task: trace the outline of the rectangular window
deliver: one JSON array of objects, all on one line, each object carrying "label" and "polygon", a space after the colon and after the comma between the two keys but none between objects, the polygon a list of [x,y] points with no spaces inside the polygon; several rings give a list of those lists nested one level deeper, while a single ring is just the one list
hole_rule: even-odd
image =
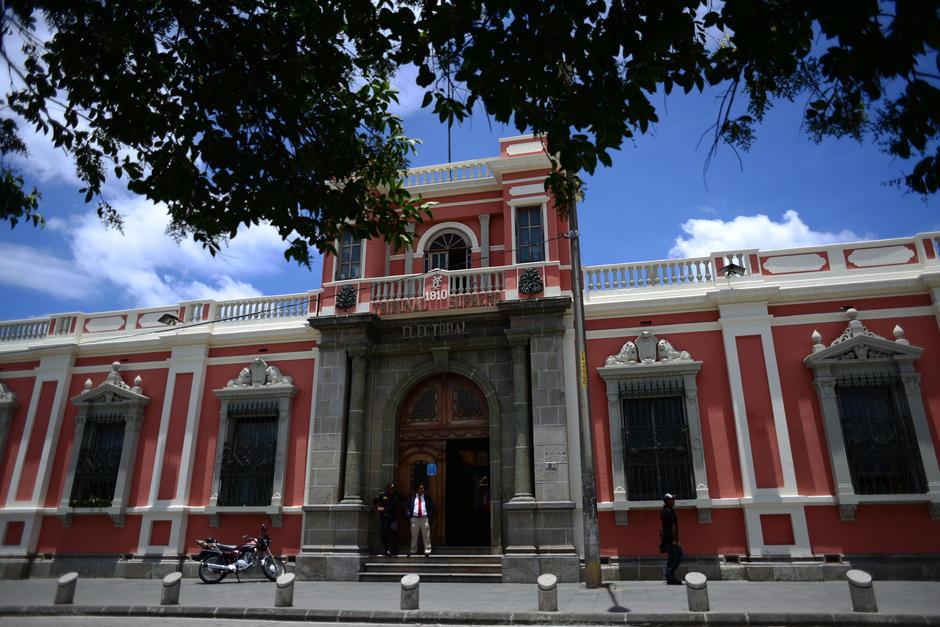
[{"label": "rectangular window", "polygon": [[661,500],[663,493],[671,493],[678,499],[694,499],[696,495],[687,421],[684,409],[684,397],[680,396],[646,398],[627,398],[622,400],[624,423],[623,435],[624,449],[624,460],[628,500],[633,501]]},{"label": "rectangular window", "polygon": [[857,494],[910,494],[926,492],[925,475],[906,402],[892,385],[837,386],[841,422],[852,483]]},{"label": "rectangular window", "polygon": [[340,244],[336,277],[337,281],[356,279],[360,278],[361,246],[361,240],[355,239],[351,233],[345,232],[340,239]]},{"label": "rectangular window", "polygon": [[544,261],[545,257],[544,235],[542,221],[542,213],[540,206],[522,207],[516,209],[516,263],[527,263]]},{"label": "rectangular window", "polygon": [[220,476],[218,506],[268,506],[271,502],[277,440],[277,420],[275,415],[264,414],[260,415],[242,415],[232,419],[231,435],[224,445]]},{"label": "rectangular window", "polygon": [[88,418],[84,430],[76,467],[70,499],[70,507],[109,507],[113,499],[122,450],[125,430],[124,420],[115,418]]}]

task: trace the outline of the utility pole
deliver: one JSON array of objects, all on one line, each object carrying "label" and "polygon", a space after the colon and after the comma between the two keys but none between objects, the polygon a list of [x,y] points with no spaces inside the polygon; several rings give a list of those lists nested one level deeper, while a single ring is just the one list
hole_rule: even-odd
[{"label": "utility pole", "polygon": [[589,399],[589,383],[586,359],[586,345],[583,294],[583,286],[576,199],[572,197],[569,203],[568,217],[570,230],[567,236],[570,241],[571,253],[573,302],[578,385],[578,412],[580,432],[581,469],[582,483],[582,500],[584,537],[585,582],[586,588],[599,588],[602,582],[599,549],[599,534],[597,516],[594,457],[594,438]]}]

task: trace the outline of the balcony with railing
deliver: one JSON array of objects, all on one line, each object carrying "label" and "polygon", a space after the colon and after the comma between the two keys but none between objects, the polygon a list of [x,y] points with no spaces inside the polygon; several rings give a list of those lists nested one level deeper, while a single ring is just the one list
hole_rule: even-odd
[{"label": "balcony with railing", "polygon": [[477,159],[409,169],[404,176],[404,183],[406,187],[430,186],[455,182],[463,182],[495,179],[486,159]]}]

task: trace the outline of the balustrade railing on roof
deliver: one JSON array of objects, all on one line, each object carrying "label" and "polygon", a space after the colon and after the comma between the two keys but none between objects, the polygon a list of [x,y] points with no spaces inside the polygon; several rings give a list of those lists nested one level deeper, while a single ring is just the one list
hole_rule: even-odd
[{"label": "balustrade railing on roof", "polygon": [[459,181],[467,181],[494,177],[485,160],[469,160],[459,162],[409,169],[404,176],[404,184],[409,187],[425,185],[440,184]]},{"label": "balustrade railing on roof", "polygon": [[711,259],[707,257],[700,258],[678,259],[598,266],[589,266],[584,269],[584,284],[587,291],[592,292],[665,286],[700,285],[711,283],[716,275]]},{"label": "balustrade railing on roof", "polygon": [[0,323],[0,342],[10,342],[44,338],[48,333],[51,319],[48,317],[38,319],[13,321]]},{"label": "balustrade railing on roof", "polygon": [[217,302],[214,320],[222,322],[231,321],[235,322],[249,320],[272,320],[307,316],[310,311],[310,294],[291,294],[285,295]]}]

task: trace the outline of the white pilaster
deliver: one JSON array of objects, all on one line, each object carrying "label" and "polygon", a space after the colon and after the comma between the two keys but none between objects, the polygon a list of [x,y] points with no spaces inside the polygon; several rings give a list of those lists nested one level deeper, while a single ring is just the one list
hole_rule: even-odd
[{"label": "white pilaster", "polygon": [[[38,367],[35,371],[36,375],[25,425],[21,438],[14,470],[6,500],[7,506],[14,505],[36,507],[44,500],[48,486],[52,463],[64,413],[70,373],[74,357],[71,352],[43,356]],[[38,407],[43,383],[51,381],[57,382],[56,389],[45,434],[41,456],[36,471],[36,478],[30,498],[25,501],[17,501],[17,494],[22,476],[23,467],[37,418]]]}]

